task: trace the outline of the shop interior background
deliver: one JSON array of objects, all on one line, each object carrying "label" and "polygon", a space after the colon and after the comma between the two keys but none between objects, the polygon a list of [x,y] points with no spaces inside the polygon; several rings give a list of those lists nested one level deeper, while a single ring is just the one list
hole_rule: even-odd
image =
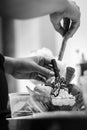
[{"label": "shop interior background", "polygon": [[[1,50],[4,55],[15,57],[28,57],[30,54],[30,52],[35,50],[43,48],[48,48],[51,52],[52,50],[53,55],[57,57],[61,46],[62,41],[62,37],[55,31],[50,21],[50,19],[48,15],[42,17],[26,20],[14,20],[5,18],[1,19],[0,20],[0,52]],[[80,26],[78,30],[72,38],[68,41],[66,49],[64,56],[63,61],[64,62],[71,66],[74,66],[76,69],[76,75],[73,81],[76,84],[78,84],[79,68],[79,63],[85,62],[84,61],[84,59],[87,60],[87,18],[87,1],[85,0],[84,1],[80,0],[75,0],[79,6],[81,11],[81,22]],[[19,80],[15,79],[12,77],[7,75],[9,90],[9,92],[14,92],[18,91],[21,92],[25,92],[27,91],[25,86],[27,85],[33,87],[33,85],[31,81],[29,80]]]}]

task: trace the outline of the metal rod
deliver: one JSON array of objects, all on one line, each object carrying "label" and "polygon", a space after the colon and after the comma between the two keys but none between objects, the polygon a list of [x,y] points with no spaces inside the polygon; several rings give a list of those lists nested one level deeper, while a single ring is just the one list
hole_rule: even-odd
[{"label": "metal rod", "polygon": [[65,37],[62,42],[62,45],[59,53],[58,60],[60,60],[60,62],[63,58],[66,46],[67,42],[67,39]]},{"label": "metal rod", "polygon": [[60,62],[63,58],[66,46],[66,45],[68,38],[65,37],[65,36],[69,29],[70,25],[70,19],[69,18],[65,18],[64,21],[63,25],[65,30],[64,37],[63,42],[62,40],[62,45],[59,53],[58,60],[60,60]]}]

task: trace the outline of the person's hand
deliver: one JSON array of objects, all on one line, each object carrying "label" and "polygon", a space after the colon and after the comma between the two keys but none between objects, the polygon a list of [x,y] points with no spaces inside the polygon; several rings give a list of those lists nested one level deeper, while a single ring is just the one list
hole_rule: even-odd
[{"label": "person's hand", "polygon": [[[53,25],[56,31],[60,33],[61,35],[67,39],[73,36],[74,34],[77,30],[80,25],[80,17],[81,13],[80,15],[80,10],[78,6],[77,6],[75,2],[70,2],[69,8],[68,6],[65,10],[58,12],[56,12],[52,14],[50,14],[50,18]],[[63,20],[63,25],[61,25],[61,20]]]},{"label": "person's hand", "polygon": [[27,57],[23,58],[16,58],[6,57],[5,55],[5,61],[4,65],[5,67],[5,71],[7,74],[11,74],[14,78],[21,79],[32,79],[41,80],[43,81],[55,76],[54,72],[53,71],[53,67],[51,61],[51,60],[55,58],[57,63],[57,65],[60,71],[60,75],[63,76],[65,76],[65,72],[66,64],[63,62],[56,60],[58,59],[54,57],[50,50],[44,48],[39,50],[38,50],[31,53],[30,53],[29,57],[25,58]]},{"label": "person's hand", "polygon": [[[43,81],[43,82],[48,78],[52,76],[54,76],[54,72],[52,71],[51,60],[50,58],[46,58],[41,56],[33,56],[31,57],[24,58],[20,58],[14,59],[15,58],[11,59],[10,60],[10,64],[11,62],[10,66],[12,67],[10,67],[11,69],[8,68],[8,72],[9,70],[11,71],[7,73],[9,73],[14,77],[18,79],[33,79]],[[8,64],[6,67],[5,65],[5,69],[8,65],[9,66]]]}]

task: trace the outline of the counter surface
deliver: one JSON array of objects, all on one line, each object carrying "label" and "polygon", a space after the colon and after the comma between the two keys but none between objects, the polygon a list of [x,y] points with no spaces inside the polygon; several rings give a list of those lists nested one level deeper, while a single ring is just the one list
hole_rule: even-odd
[{"label": "counter surface", "polygon": [[39,113],[32,116],[23,117],[13,118],[8,118],[6,119],[8,123],[8,130],[36,130],[34,129],[41,130],[67,130],[65,129],[70,130],[79,130],[77,129],[81,130],[79,129],[87,130],[87,116],[85,112],[78,112],[80,111],[72,112],[67,112],[61,111],[59,112],[51,112]]}]

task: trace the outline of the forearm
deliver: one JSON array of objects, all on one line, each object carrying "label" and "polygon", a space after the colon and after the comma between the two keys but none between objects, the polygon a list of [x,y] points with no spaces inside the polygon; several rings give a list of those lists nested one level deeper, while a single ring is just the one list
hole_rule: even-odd
[{"label": "forearm", "polygon": [[14,63],[14,58],[8,57],[5,56],[5,60],[4,64],[5,72],[9,74],[12,74]]},{"label": "forearm", "polygon": [[65,10],[65,7],[66,9],[69,5],[70,4],[68,0],[9,0],[9,2],[7,1],[6,3],[6,0],[0,0],[0,6],[1,6],[0,10],[1,14],[0,15],[3,16],[7,16],[13,18],[24,19],[36,17],[42,16],[47,14],[54,13],[56,11],[61,11]]}]

